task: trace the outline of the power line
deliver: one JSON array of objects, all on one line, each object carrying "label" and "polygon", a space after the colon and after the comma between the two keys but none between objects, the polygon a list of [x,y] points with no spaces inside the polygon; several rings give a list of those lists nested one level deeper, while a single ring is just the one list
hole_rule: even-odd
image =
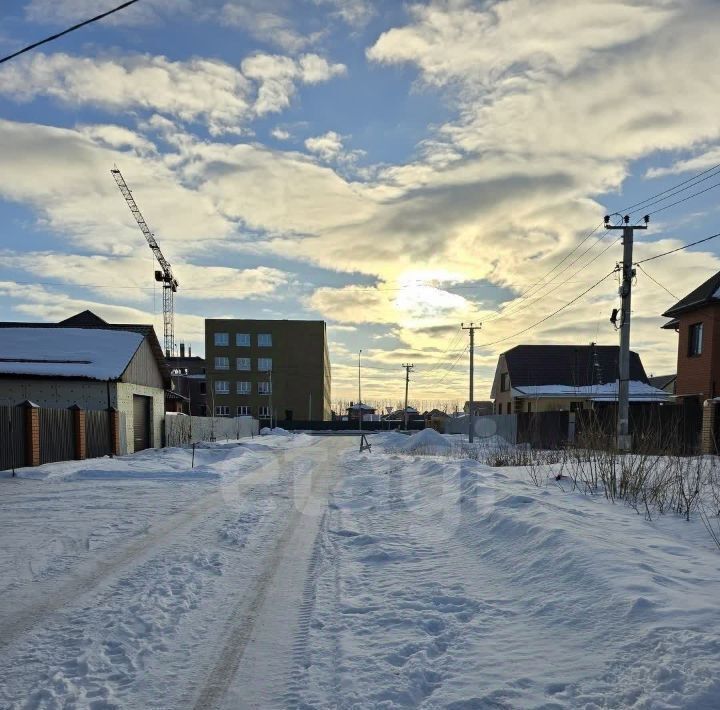
[{"label": "power line", "polygon": [[575,303],[599,285],[609,277],[616,272],[615,268],[587,289],[570,301],[548,315],[529,326],[509,336],[487,343],[482,343],[477,347],[489,347],[507,341],[525,333],[550,319]]},{"label": "power line", "polygon": [[638,266],[641,264],[681,251],[716,238],[720,237],[720,233],[717,233],[710,236],[685,245],[681,247],[650,257],[649,257],[634,263]]},{"label": "power line", "polygon": [[672,297],[678,300],[680,299],[661,283],[648,273],[640,264],[635,264],[648,278],[665,291]]},{"label": "power line", "polygon": [[[616,213],[612,214],[629,213],[636,211],[636,209],[657,198],[667,194],[668,198],[672,195],[668,195],[668,194],[675,191],[682,186],[695,181],[699,178],[720,168],[720,164],[717,164],[709,168],[696,174],[689,178],[660,192],[632,205],[623,208]],[[698,184],[703,181],[699,181],[694,184]],[[712,175],[708,177],[713,177]]]},{"label": "power line", "polygon": [[102,19],[138,2],[138,0],[129,0],[112,9],[75,25],[63,31],[27,46],[11,54],[0,59],[0,64],[4,63],[40,46],[50,42],[92,23]]},{"label": "power line", "polygon": [[650,215],[654,215],[665,210],[685,202],[720,186],[720,181],[702,190],[692,194],[682,199],[669,204],[660,208],[649,213]]}]

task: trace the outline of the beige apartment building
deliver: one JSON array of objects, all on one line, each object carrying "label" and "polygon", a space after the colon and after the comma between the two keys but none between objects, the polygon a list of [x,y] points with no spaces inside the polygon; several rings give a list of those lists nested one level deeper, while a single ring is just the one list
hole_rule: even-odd
[{"label": "beige apartment building", "polygon": [[326,327],[325,321],[226,319],[205,319],[205,342],[208,404],[216,416],[252,416],[269,422],[271,415],[278,421],[330,420],[331,376]]}]

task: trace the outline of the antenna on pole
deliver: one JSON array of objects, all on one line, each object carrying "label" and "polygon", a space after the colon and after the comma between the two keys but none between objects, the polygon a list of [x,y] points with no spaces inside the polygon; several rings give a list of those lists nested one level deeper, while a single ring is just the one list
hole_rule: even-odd
[{"label": "antenna on pole", "polygon": [[147,241],[161,269],[155,271],[155,280],[163,284],[163,308],[164,348],[166,357],[174,356],[175,346],[174,323],[174,294],[177,290],[179,285],[173,274],[171,266],[162,253],[154,235],[150,230],[132,195],[132,193],[119,169],[115,166],[110,172],[113,176],[136,221]]}]

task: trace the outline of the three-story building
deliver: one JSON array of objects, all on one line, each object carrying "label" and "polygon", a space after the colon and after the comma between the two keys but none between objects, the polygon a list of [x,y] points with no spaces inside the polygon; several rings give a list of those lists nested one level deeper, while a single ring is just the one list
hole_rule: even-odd
[{"label": "three-story building", "polygon": [[266,320],[238,319],[205,319],[205,338],[208,403],[215,416],[251,416],[269,423],[271,417],[277,421],[329,420],[331,377],[326,326],[324,321]]}]

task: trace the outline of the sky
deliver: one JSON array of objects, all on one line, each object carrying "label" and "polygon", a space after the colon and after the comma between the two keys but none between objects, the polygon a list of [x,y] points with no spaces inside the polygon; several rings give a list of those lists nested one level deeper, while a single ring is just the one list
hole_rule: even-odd
[{"label": "sky", "polygon": [[[324,319],[328,324],[334,399],[356,399],[358,350],[362,349],[363,398],[370,401],[404,396],[404,363],[413,363],[410,399],[451,403],[467,399],[468,335],[460,323],[483,323],[475,338],[476,399],[488,398],[499,353],[521,343],[616,344],[617,334],[608,318],[619,301],[614,274],[554,316],[538,324],[612,271],[623,252],[616,233],[597,228],[605,216],[663,192],[720,163],[720,76],[714,69],[720,8],[716,0],[436,0],[424,2],[356,0],[141,0],[136,5],[0,66],[0,319],[56,321],[88,307],[110,321],[152,323],[162,335],[162,294],[153,280],[154,260],[109,172],[117,164],[181,284],[176,297],[176,337],[202,355],[205,317]],[[678,336],[660,328],[666,308],[720,269],[720,239],[648,263],[634,286],[632,344],[650,374],[674,373]],[[717,179],[711,171],[683,192],[630,214],[634,224],[651,211],[649,230],[636,233],[635,257],[642,260],[720,231]],[[0,5],[0,54],[4,55],[117,4],[119,0],[4,0]]]}]

